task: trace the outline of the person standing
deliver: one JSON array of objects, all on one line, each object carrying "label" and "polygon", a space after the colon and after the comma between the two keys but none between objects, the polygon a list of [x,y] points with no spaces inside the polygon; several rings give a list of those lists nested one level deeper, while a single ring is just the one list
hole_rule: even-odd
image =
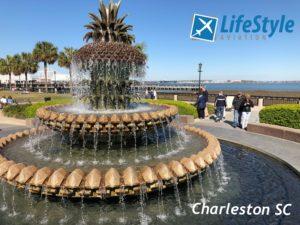
[{"label": "person standing", "polygon": [[150,91],[150,99],[154,100],[152,99],[154,99],[154,93],[152,89]]},{"label": "person standing", "polygon": [[13,104],[13,102],[14,102],[12,97],[10,96],[8,96],[7,101],[8,106],[9,105]]},{"label": "person standing", "polygon": [[205,119],[205,111],[206,105],[208,101],[208,94],[207,90],[203,87],[200,87],[199,96],[198,94],[197,100],[195,104],[196,108],[197,106],[198,118],[201,119]]},{"label": "person standing", "polygon": [[251,113],[251,108],[255,107],[253,102],[250,98],[250,95],[246,93],[245,98],[241,103],[241,112],[242,110],[241,125],[242,129],[248,130],[247,129],[247,127]]},{"label": "person standing", "polygon": [[155,88],[153,90],[153,94],[154,100],[157,100],[157,92]]},{"label": "person standing", "polygon": [[227,105],[226,101],[226,97],[224,96],[223,91],[220,91],[218,95],[215,100],[216,114],[216,122],[220,122],[223,118],[224,116],[224,112]]},{"label": "person standing", "polygon": [[3,96],[0,100],[0,109],[4,108],[5,105],[7,105],[7,100],[5,96]]},{"label": "person standing", "polygon": [[146,88],[145,93],[145,98],[148,99],[149,97],[149,93],[148,88]]},{"label": "person standing", "polygon": [[238,126],[240,126],[241,118],[241,104],[243,100],[242,94],[240,91],[234,98],[232,104],[234,111],[233,123],[233,127],[236,128]]}]

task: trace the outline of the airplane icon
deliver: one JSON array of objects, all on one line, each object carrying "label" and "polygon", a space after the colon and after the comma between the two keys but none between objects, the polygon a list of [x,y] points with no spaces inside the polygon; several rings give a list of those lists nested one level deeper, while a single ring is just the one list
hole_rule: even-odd
[{"label": "airplane icon", "polygon": [[210,33],[214,33],[213,32],[211,28],[211,24],[213,20],[208,20],[210,21],[206,22],[202,19],[200,18],[198,18],[203,25],[204,25],[201,29],[197,29],[195,34],[192,35],[195,36],[200,36],[202,32],[206,29],[209,30]]},{"label": "airplane icon", "polygon": [[218,18],[216,17],[207,16],[198,14],[194,14],[192,26],[190,34],[190,38],[194,40],[201,40],[205,41],[214,42],[215,37],[217,30]]}]

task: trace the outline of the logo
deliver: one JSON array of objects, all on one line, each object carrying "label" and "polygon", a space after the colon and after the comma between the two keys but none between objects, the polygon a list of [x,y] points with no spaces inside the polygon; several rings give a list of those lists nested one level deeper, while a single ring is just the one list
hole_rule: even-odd
[{"label": "logo", "polygon": [[208,41],[210,42],[214,42],[217,28],[218,18],[214,17],[207,16],[203,15],[194,14],[194,15],[191,32],[190,37],[190,38],[198,40]]},{"label": "logo", "polygon": [[295,24],[294,20],[288,19],[283,15],[278,19],[273,19],[268,17],[264,17],[261,15],[257,15],[252,18],[248,18],[244,15],[235,16],[237,15],[232,15],[231,18],[227,22],[227,16],[223,16],[221,27],[221,33],[237,33],[241,32],[244,33],[261,33],[266,34],[269,38],[274,36],[277,33],[281,33],[285,32],[288,33],[292,33]]},{"label": "logo", "polygon": [[217,39],[220,40],[266,40],[267,38],[271,38],[279,34],[284,33],[293,33],[295,25],[295,20],[289,19],[284,15],[279,18],[271,18],[267,16],[258,15],[248,18],[244,15],[232,15],[231,17],[226,15],[220,17],[220,28],[217,33],[218,18],[216,17],[205,16],[205,15],[194,14],[191,32],[189,37],[192,39],[213,42]]}]

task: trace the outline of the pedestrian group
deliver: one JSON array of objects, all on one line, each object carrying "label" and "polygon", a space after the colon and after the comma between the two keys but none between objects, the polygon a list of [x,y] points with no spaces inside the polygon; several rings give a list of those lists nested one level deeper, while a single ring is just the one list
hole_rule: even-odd
[{"label": "pedestrian group", "polygon": [[[240,91],[234,98],[232,103],[233,113],[233,119],[232,124],[234,128],[239,127],[247,131],[247,127],[251,113],[251,109],[255,106],[249,94],[242,94]],[[214,104],[215,108],[215,121],[220,122],[225,119],[225,113],[227,106],[227,99],[222,90],[215,98]],[[195,105],[197,109],[199,119],[205,119],[206,109],[207,111],[208,96],[208,92],[205,87],[201,86],[199,92]]]}]

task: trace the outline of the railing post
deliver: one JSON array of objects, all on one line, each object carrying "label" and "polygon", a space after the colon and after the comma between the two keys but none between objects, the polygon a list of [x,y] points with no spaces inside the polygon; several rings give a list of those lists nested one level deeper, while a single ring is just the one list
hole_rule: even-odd
[{"label": "railing post", "polygon": [[258,107],[263,107],[263,103],[264,99],[263,98],[259,98],[258,101]]},{"label": "railing post", "polygon": [[174,95],[174,101],[178,101],[178,96],[176,95]]}]

